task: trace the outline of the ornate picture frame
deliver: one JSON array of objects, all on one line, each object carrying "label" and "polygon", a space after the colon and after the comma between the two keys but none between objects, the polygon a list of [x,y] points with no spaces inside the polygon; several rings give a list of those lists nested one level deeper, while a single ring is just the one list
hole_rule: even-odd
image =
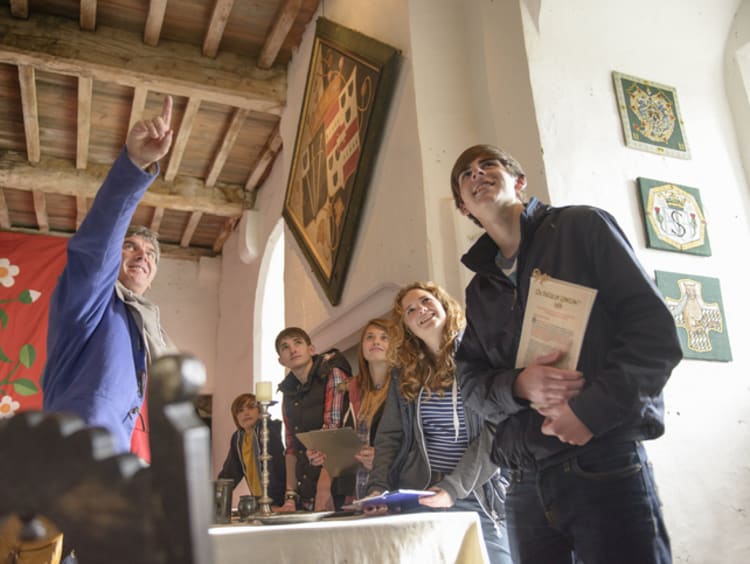
[{"label": "ornate picture frame", "polygon": [[655,277],[657,286],[664,296],[666,304],[675,319],[684,358],[731,362],[732,357],[721,293],[719,280],[715,278],[661,271],[655,271]]},{"label": "ornate picture frame", "polygon": [[622,127],[626,146],[650,152],[689,160],[690,154],[675,88],[665,85],[613,71],[613,78]]},{"label": "ornate picture frame", "polygon": [[283,210],[284,218],[332,305],[339,304],[354,245],[362,209],[376,159],[385,121],[395,86],[400,60],[400,50],[322,18],[318,19]]},{"label": "ornate picture frame", "polygon": [[637,180],[646,231],[647,246],[651,248],[707,256],[712,256],[704,212],[698,189],[686,186],[642,177],[638,177]]}]

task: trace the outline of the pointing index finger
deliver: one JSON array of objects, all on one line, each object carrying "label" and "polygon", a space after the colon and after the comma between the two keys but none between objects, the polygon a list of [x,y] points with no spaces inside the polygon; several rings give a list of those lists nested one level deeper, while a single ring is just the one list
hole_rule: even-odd
[{"label": "pointing index finger", "polygon": [[167,95],[164,100],[161,117],[165,124],[166,124],[168,128],[171,124],[171,119],[173,103],[173,98],[169,95]]}]

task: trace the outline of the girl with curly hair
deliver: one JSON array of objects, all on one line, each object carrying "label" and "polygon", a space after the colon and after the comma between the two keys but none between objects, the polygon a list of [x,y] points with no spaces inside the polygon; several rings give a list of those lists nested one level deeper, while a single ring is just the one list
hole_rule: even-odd
[{"label": "girl with curly hair", "polygon": [[[492,433],[479,416],[465,411],[455,376],[455,352],[465,325],[462,307],[439,286],[430,282],[415,282],[401,289],[394,302],[388,359],[398,370],[392,375],[384,410],[375,440],[375,456],[367,487],[368,496],[396,489],[430,489],[435,495],[420,498],[417,506],[401,507],[402,511],[436,510],[475,511],[479,516],[491,563],[511,564],[508,541],[502,516],[506,482],[497,467],[489,458]],[[382,512],[387,508],[377,507],[369,513]]]}]

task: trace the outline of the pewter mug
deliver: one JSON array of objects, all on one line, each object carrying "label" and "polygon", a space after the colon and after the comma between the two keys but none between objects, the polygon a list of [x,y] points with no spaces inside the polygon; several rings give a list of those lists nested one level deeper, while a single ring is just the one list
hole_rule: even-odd
[{"label": "pewter mug", "polygon": [[231,523],[231,512],[232,492],[234,488],[234,482],[230,479],[219,479],[214,482],[214,523]]},{"label": "pewter mug", "polygon": [[237,507],[239,516],[241,521],[246,521],[249,516],[257,511],[258,506],[256,497],[252,495],[242,495],[239,499],[238,505]]}]

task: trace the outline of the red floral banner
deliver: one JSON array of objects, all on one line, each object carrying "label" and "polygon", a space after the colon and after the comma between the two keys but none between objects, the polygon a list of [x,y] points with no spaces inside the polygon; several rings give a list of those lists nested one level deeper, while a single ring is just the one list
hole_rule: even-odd
[{"label": "red floral banner", "polygon": [[46,359],[46,343],[49,305],[52,293],[66,262],[65,250],[68,239],[57,237],[0,232],[0,418],[10,417],[16,412],[29,409],[42,409],[42,397],[40,380]]}]

